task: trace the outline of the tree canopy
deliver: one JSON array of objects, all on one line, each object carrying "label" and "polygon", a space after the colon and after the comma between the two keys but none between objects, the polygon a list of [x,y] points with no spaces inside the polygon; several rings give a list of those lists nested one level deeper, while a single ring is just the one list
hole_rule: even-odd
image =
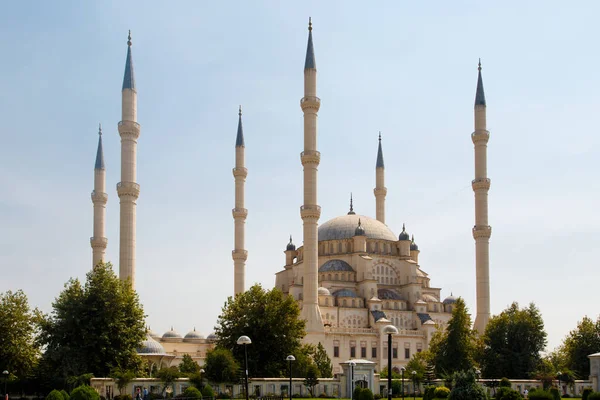
[{"label": "tree canopy", "polygon": [[471,370],[474,366],[474,356],[476,348],[476,338],[475,333],[471,328],[471,320],[465,303],[462,298],[458,298],[452,312],[452,316],[445,331],[443,332],[439,331],[434,334],[430,343],[430,350],[432,357],[432,361],[435,367],[435,372],[439,376],[457,371],[461,371]]},{"label": "tree canopy", "polygon": [[[305,334],[305,321],[300,318],[300,309],[297,302],[290,296],[285,296],[279,289],[266,290],[257,284],[246,291],[228,299],[223,308],[215,329],[217,337],[217,347],[230,350],[240,365],[244,365],[244,346],[248,350],[248,368],[250,376],[271,377],[284,376],[287,366],[285,359],[288,355],[293,354],[300,348],[300,340]],[[243,346],[237,344],[237,339],[243,335],[250,337],[252,344]]]},{"label": "tree canopy", "polygon": [[179,365],[179,371],[183,374],[187,376],[189,376],[196,373],[199,373],[200,369],[200,367],[198,363],[192,359],[192,357],[188,354],[184,354],[183,357],[182,361]]},{"label": "tree canopy", "polygon": [[586,378],[590,372],[590,361],[588,355],[600,352],[600,317],[595,321],[586,316],[578,324],[576,328],[570,332],[564,340],[562,348],[567,366],[580,379]]},{"label": "tree canopy", "polygon": [[0,294],[0,327],[3,327],[0,337],[0,371],[8,371],[12,376],[16,376],[19,379],[26,379],[32,372],[38,360],[40,352],[39,344],[36,342],[37,328],[37,324],[40,318],[40,314],[37,309],[31,310],[26,296],[23,291],[19,290],[15,292],[9,291]]},{"label": "tree canopy", "polygon": [[221,348],[216,348],[208,351],[206,355],[205,363],[204,367],[207,379],[216,383],[231,383],[236,382],[240,379],[238,377],[239,365],[233,356],[230,350]]},{"label": "tree canopy", "polygon": [[123,370],[137,371],[141,366],[141,360],[136,351],[145,337],[144,314],[137,295],[129,281],[122,281],[114,274],[111,263],[100,263],[86,275],[85,287],[76,279],[71,279],[65,284],[65,288],[53,303],[53,311],[42,323],[41,343],[47,347],[44,356],[47,369],[64,381],[67,377],[90,373],[96,376],[108,376],[113,369],[119,367]]},{"label": "tree canopy", "polygon": [[532,377],[537,369],[541,359],[540,353],[546,347],[547,335],[544,329],[544,323],[539,309],[532,302],[528,307],[521,309],[516,302],[499,314],[490,319],[483,336],[483,348],[481,354],[481,366],[483,377],[488,378],[499,378],[503,377],[518,378]]}]

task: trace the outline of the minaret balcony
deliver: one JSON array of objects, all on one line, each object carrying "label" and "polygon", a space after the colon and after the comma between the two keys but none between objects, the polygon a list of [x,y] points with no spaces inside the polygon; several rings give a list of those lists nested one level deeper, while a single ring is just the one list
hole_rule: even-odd
[{"label": "minaret balcony", "polygon": [[247,250],[237,249],[239,250],[233,250],[232,253],[232,258],[235,260],[241,260],[245,261],[247,260],[248,252]]},{"label": "minaret balcony", "polygon": [[301,153],[301,161],[302,165],[309,164],[319,164],[320,162],[320,153],[319,151],[311,150],[306,150]]},{"label": "minaret balcony", "polygon": [[91,199],[94,204],[98,203],[101,204],[107,204],[108,194],[104,192],[96,192],[94,189],[91,194]]},{"label": "minaret balcony", "polygon": [[90,243],[92,248],[105,248],[107,247],[108,239],[105,237],[91,237],[90,239]]},{"label": "minaret balcony", "polygon": [[236,167],[231,171],[233,171],[233,175],[235,178],[239,177],[246,178],[248,173],[248,172],[247,168],[243,167]]},{"label": "minaret balcony", "polygon": [[387,188],[383,187],[384,188],[375,188],[374,190],[374,194],[376,197],[379,196],[385,196],[387,193]]},{"label": "minaret balcony", "polygon": [[491,180],[488,178],[480,178],[478,179],[472,180],[472,187],[474,191],[481,190],[489,190],[491,185]]},{"label": "minaret balcony", "polygon": [[118,182],[116,188],[117,188],[117,192],[119,197],[124,196],[131,196],[136,198],[139,196],[140,190],[140,185],[134,182]]},{"label": "minaret balcony", "polygon": [[141,129],[140,124],[134,121],[125,120],[118,122],[118,129],[119,133],[122,137],[131,135],[136,139],[139,137]]},{"label": "minaret balcony", "polygon": [[321,212],[321,207],[317,205],[304,205],[300,207],[301,215],[301,219],[308,218],[316,218],[316,219],[320,218]]},{"label": "minaret balcony", "polygon": [[237,218],[246,218],[248,214],[248,210],[244,208],[235,208],[233,209],[232,210],[232,214],[234,219]]},{"label": "minaret balcony", "polygon": [[321,101],[319,97],[315,96],[304,96],[300,101],[300,103],[302,110],[309,109],[314,109],[319,110]]},{"label": "minaret balcony", "polygon": [[475,225],[472,230],[474,239],[476,240],[479,238],[485,238],[489,239],[491,236],[492,227],[490,226]]},{"label": "minaret balcony", "polygon": [[472,133],[471,138],[472,136],[472,142],[475,144],[481,143],[482,144],[486,144],[489,140],[490,136],[490,132],[486,130],[476,130],[476,131]]}]

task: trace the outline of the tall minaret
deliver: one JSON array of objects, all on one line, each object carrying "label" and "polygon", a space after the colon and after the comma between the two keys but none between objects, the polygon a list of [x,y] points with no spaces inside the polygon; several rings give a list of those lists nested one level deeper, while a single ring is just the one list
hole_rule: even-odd
[{"label": "tall minaret", "polygon": [[244,207],[245,181],[247,174],[247,170],[245,167],[245,147],[242,123],[242,111],[240,105],[239,112],[239,117],[235,149],[235,166],[233,173],[235,180],[235,207],[232,211],[234,222],[234,249],[232,252],[232,257],[234,261],[234,295],[245,292],[245,264],[248,252],[244,249],[245,245],[245,222],[248,212]]},{"label": "tall minaret", "polygon": [[118,130],[121,137],[121,181],[117,185],[117,190],[120,201],[120,240],[119,263],[119,276],[121,280],[131,279],[131,284],[135,289],[136,241],[136,203],[141,188],[136,182],[137,140],[140,134],[140,126],[137,122],[137,93],[135,83],[132,57],[131,52],[131,35],[129,31],[126,63],[122,89],[122,119],[118,124]]},{"label": "tall minaret", "polygon": [[381,222],[385,224],[385,198],[387,193],[387,189],[385,186],[385,173],[384,162],[382,150],[381,139],[381,131],[379,134],[379,141],[376,165],[376,186],[374,192],[376,199],[376,219]]},{"label": "tall minaret", "polygon": [[301,107],[304,114],[304,150],[301,154],[301,162],[304,168],[304,203],[301,207],[301,217],[303,221],[303,235],[304,239],[303,262],[304,273],[302,317],[306,320],[306,329],[307,333],[324,331],[323,323],[318,303],[318,224],[321,210],[317,203],[317,171],[320,160],[320,154],[317,150],[317,114],[320,107],[320,100],[316,95],[316,88],[317,74],[312,36],[312,24],[309,18],[309,33],[304,70],[304,96],[301,100]]},{"label": "tall minaret", "polygon": [[94,267],[101,261],[105,261],[107,242],[105,235],[106,206],[108,196],[106,192],[106,174],[103,154],[102,137],[102,130],[100,124],[99,129],[99,138],[94,171],[94,189],[91,194],[91,198],[93,203],[94,212],[93,227],[93,237],[90,238],[90,242],[93,252],[93,262],[92,267]]},{"label": "tall minaret", "polygon": [[479,60],[478,69],[478,78],[474,109],[474,120],[475,130],[472,134],[472,140],[474,144],[475,160],[475,178],[472,183],[475,199],[475,225],[472,230],[476,245],[476,276],[477,310],[474,326],[482,335],[490,317],[489,246],[489,241],[491,234],[491,228],[488,223],[488,193],[491,181],[487,176],[487,145],[490,135],[486,128],[486,105],[481,70],[481,64]]}]

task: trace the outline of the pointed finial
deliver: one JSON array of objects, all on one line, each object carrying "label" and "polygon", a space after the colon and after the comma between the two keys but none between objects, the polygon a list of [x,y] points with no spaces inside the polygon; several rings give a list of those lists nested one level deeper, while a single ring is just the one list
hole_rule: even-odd
[{"label": "pointed finial", "polygon": [[359,227],[361,227],[361,220],[359,217],[358,226]]},{"label": "pointed finial", "polygon": [[308,30],[311,31],[312,31],[312,20],[310,16],[309,19],[309,25]]},{"label": "pointed finial", "polygon": [[242,107],[243,106],[239,105],[239,112],[238,114],[241,118],[242,114]]},{"label": "pointed finial", "polygon": [[350,195],[350,212],[349,210],[348,215],[355,215],[355,213],[353,209],[353,201],[352,192]]},{"label": "pointed finial", "polygon": [[478,71],[481,71],[482,70],[481,63],[481,58],[479,58],[478,67]]},{"label": "pointed finial", "polygon": [[290,233],[290,239],[289,243],[292,244],[293,243],[292,239],[292,235]]},{"label": "pointed finial", "polygon": [[196,332],[196,327],[194,325],[193,331]]},{"label": "pointed finial", "polygon": [[130,46],[132,45],[131,38],[131,30],[130,29],[128,35],[128,39],[127,43],[129,47]]},{"label": "pointed finial", "polygon": [[403,231],[405,231],[405,223],[403,223]]},{"label": "pointed finial", "polygon": [[379,141],[381,141],[381,131],[379,131]]},{"label": "pointed finial", "polygon": [[414,244],[414,233],[411,238],[411,240]]},{"label": "pointed finial", "polygon": [[453,292],[451,292],[451,296],[453,297]]},{"label": "pointed finial", "polygon": [[171,331],[175,330],[174,329],[172,325],[171,327]]},{"label": "pointed finial", "polygon": [[102,130],[101,123],[99,123],[99,133],[98,131],[99,136],[102,136]]}]

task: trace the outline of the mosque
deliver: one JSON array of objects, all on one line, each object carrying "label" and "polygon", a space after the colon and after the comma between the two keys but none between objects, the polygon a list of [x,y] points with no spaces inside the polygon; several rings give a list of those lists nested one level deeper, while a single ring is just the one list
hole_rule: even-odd
[{"label": "mosque", "polygon": [[[380,135],[375,161],[375,189],[376,209],[375,218],[354,213],[351,199],[349,212],[318,225],[321,209],[318,203],[317,170],[321,157],[317,147],[317,117],[321,101],[317,94],[317,71],[311,22],[304,67],[304,95],[299,101],[304,117],[304,149],[300,154],[304,188],[300,214],[303,224],[303,246],[297,248],[291,238],[285,249],[285,264],[275,275],[275,287],[297,300],[301,306],[307,332],[304,343],[323,343],[334,367],[334,374],[340,373],[347,360],[358,359],[371,363],[379,370],[387,365],[388,342],[384,327],[392,324],[398,331],[392,339],[392,361],[394,370],[404,366],[414,354],[427,349],[432,335],[439,328],[443,329],[449,320],[456,300],[452,295],[442,300],[439,287],[432,286],[431,278],[419,263],[419,247],[404,225],[398,236],[385,222],[386,185],[383,149]],[[132,43],[129,35],[122,95],[122,121],[117,124],[121,140],[121,181],[117,185],[120,207],[119,276],[135,284],[136,203],[141,187],[136,182],[136,157],[141,128],[137,120],[137,97],[131,49]],[[480,62],[474,106],[474,131],[471,135],[475,156],[475,176],[472,182],[475,200],[475,224],[472,231],[476,246],[476,280],[477,298],[475,328],[482,332],[490,316],[489,273],[489,240],[492,228],[488,225],[488,195],[490,180],[487,176],[487,143],[490,135],[486,128],[486,106]],[[199,364],[203,364],[206,351],[213,347],[214,335],[202,336],[195,329],[183,336],[172,329],[161,336],[149,331],[138,353],[159,366],[178,365],[184,354],[190,354]],[[245,221],[249,212],[244,206],[245,181],[248,172],[245,166],[245,144],[240,107],[235,149],[235,165],[233,173],[235,183],[233,264],[234,268],[234,294],[245,291],[245,265],[248,255],[245,245]],[[93,265],[104,259],[107,245],[105,234],[105,212],[107,200],[101,129],[95,166],[92,200],[94,208],[93,236],[90,241],[93,252]]]}]

